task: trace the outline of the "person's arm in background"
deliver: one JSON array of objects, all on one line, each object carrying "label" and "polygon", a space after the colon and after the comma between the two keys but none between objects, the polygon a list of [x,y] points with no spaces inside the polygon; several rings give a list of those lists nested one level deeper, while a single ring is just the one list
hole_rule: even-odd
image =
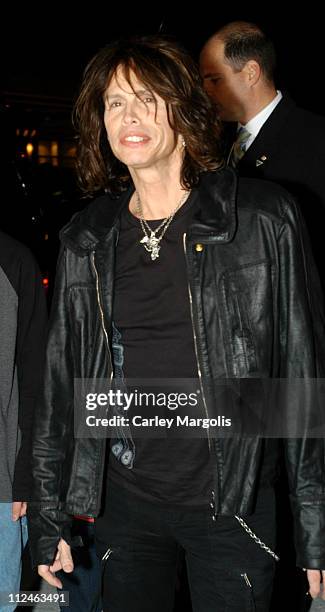
[{"label": "person's arm in background", "polygon": [[17,321],[16,363],[18,378],[19,401],[18,422],[21,435],[21,442],[15,465],[13,488],[13,516],[15,520],[26,513],[26,503],[30,498],[32,487],[31,451],[32,445],[32,432],[36,402],[40,389],[45,346],[47,319],[47,312],[46,299],[40,271],[34,257],[27,249],[21,258],[19,273],[17,280],[18,306]]}]

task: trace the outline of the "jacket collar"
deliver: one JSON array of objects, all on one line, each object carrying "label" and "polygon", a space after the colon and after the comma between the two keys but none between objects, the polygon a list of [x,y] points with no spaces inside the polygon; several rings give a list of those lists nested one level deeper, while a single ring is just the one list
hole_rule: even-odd
[{"label": "jacket collar", "polygon": [[[201,175],[199,185],[195,188],[198,192],[199,204],[188,231],[188,238],[208,242],[228,242],[232,240],[236,230],[237,175],[232,168],[226,167],[214,172],[207,172]],[[120,212],[128,203],[134,189],[133,185],[118,198],[114,198],[108,195],[101,196],[93,201],[83,210],[75,214],[67,225],[61,230],[60,235],[62,243],[81,256],[85,256],[91,251],[95,250],[111,236],[111,232],[117,225]]]},{"label": "jacket collar", "polygon": [[233,238],[236,231],[237,223],[237,194],[238,180],[237,175],[233,169],[229,167],[225,167],[215,172],[210,172],[202,175],[198,186],[199,204],[197,211],[188,230],[188,237],[193,239],[211,243],[230,242]]},{"label": "jacket collar", "polygon": [[74,215],[68,224],[64,226],[60,233],[60,238],[63,244],[79,255],[84,256],[95,249],[111,235],[111,231],[115,226],[121,210],[127,205],[134,190],[133,186],[127,189],[123,194],[115,198],[106,194],[93,200],[87,207]]}]

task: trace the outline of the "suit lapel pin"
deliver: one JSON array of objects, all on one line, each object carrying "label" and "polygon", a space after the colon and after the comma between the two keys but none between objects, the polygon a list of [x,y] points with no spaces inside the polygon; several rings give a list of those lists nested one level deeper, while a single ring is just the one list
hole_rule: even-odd
[{"label": "suit lapel pin", "polygon": [[267,156],[263,155],[258,159],[256,161],[256,167],[263,165],[263,163],[267,160]]}]

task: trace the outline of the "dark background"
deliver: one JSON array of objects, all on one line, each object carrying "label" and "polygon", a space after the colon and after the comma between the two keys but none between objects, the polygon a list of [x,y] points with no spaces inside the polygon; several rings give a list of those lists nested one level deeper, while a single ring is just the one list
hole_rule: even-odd
[{"label": "dark background", "polygon": [[[17,177],[12,177],[12,167],[4,170],[5,182],[2,186],[3,202],[12,201],[15,206],[14,222],[3,219],[2,227],[27,242],[29,233],[18,231],[17,224],[21,214],[25,214],[27,226],[29,217],[42,218],[42,232],[48,234],[53,241],[53,248],[47,250],[56,254],[58,244],[54,241],[59,229],[71,216],[75,209],[83,205],[76,185],[72,159],[68,170],[66,161],[61,158],[56,168],[48,164],[40,164],[36,154],[27,161],[22,154],[29,137],[17,139],[16,130],[37,128],[37,139],[75,144],[71,118],[72,106],[78,92],[83,70],[90,59],[101,47],[115,38],[132,34],[151,34],[159,31],[174,36],[184,44],[196,59],[203,44],[219,27],[232,20],[241,19],[258,23],[274,41],[278,55],[277,86],[289,93],[300,106],[320,114],[325,114],[325,89],[323,85],[325,28],[320,4],[312,1],[304,4],[281,2],[240,3],[236,4],[199,1],[192,5],[184,3],[126,3],[119,0],[100,3],[95,0],[82,4],[73,2],[36,4],[31,1],[21,5],[8,3],[2,9],[1,20],[0,53],[2,69],[0,108],[0,132],[1,136],[0,161],[14,160],[26,187],[24,193],[17,183]],[[43,264],[44,256],[36,253],[43,268],[49,267]]]},{"label": "dark background", "polygon": [[172,7],[165,3],[134,3],[130,5],[115,0],[111,2],[91,2],[76,4],[67,0],[65,6],[55,3],[44,3],[37,8],[30,1],[29,6],[5,8],[6,19],[2,19],[2,59],[5,65],[5,88],[72,98],[77,90],[83,68],[92,55],[101,47],[114,38],[135,33],[156,33],[161,27],[163,32],[174,35],[196,56],[205,40],[219,27],[231,20],[239,19],[250,20],[259,24],[274,40],[278,52],[280,85],[286,87],[300,105],[323,114],[325,110],[325,93],[323,85],[324,43],[325,34],[320,3],[310,2],[301,4],[284,2],[280,3],[264,2],[257,3],[255,8],[249,1],[231,9],[224,7],[231,3],[203,2],[193,3],[193,7],[176,1]]}]

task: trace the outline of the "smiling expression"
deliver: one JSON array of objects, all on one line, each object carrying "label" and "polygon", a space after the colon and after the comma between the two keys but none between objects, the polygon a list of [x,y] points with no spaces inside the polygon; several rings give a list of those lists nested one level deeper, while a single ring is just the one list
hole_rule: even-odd
[{"label": "smiling expression", "polygon": [[176,158],[180,159],[182,155],[182,147],[180,143],[180,137],[176,135],[169,123],[166,104],[160,96],[148,90],[132,71],[130,75],[132,87],[125,77],[122,68],[118,68],[116,75],[112,77],[104,96],[105,104],[104,122],[110,146],[114,155],[131,169],[150,168],[165,164],[173,163]]}]

